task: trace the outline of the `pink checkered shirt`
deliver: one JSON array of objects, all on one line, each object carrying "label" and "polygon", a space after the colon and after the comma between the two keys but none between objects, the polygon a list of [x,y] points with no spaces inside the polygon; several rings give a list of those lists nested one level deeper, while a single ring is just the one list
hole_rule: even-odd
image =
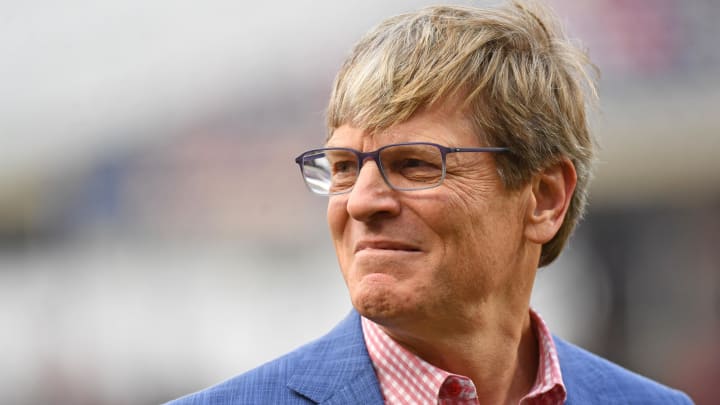
[{"label": "pink checkered shirt", "polygon": [[[386,404],[437,404],[442,405],[479,404],[474,384],[468,377],[450,373],[432,365],[405,349],[393,340],[375,323],[363,317],[362,324],[366,345],[376,372]],[[556,349],[549,330],[539,314],[531,309],[530,312],[533,326],[539,341],[539,367],[534,385],[528,394],[520,401],[520,405],[549,405],[562,404],[566,397],[566,391],[563,383]]]}]

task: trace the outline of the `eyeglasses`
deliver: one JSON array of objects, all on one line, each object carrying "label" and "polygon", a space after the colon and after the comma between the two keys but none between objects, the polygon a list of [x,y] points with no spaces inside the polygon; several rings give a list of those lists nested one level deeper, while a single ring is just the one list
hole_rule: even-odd
[{"label": "eyeglasses", "polygon": [[323,148],[306,151],[294,160],[299,165],[304,181],[311,192],[322,195],[335,195],[350,192],[355,184],[362,166],[368,158],[375,161],[385,182],[394,190],[407,191],[429,189],[439,186],[444,180],[446,173],[446,157],[448,153],[467,152],[507,152],[509,148],[497,147],[453,148],[425,142],[412,142],[386,145],[374,151],[364,152],[349,148]]}]

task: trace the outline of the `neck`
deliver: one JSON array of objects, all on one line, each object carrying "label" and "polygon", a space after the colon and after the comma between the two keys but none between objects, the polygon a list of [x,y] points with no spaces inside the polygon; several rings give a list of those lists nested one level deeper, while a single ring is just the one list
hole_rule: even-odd
[{"label": "neck", "polygon": [[431,334],[408,331],[393,327],[382,327],[388,335],[400,344],[426,361],[444,370],[471,378],[476,388],[480,403],[504,404],[509,403],[517,404],[521,398],[529,392],[535,382],[539,357],[537,340],[531,324],[529,311],[526,306],[524,311],[513,314],[506,311],[494,312],[489,310],[488,314],[503,314],[499,316],[479,316],[473,320],[474,326],[455,330],[433,327],[438,333]]}]

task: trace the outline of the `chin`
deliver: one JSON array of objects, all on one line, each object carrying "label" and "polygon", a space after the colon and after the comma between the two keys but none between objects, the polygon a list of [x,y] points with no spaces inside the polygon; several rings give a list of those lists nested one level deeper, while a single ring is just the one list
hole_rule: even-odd
[{"label": "chin", "polygon": [[399,296],[396,291],[376,286],[364,286],[369,288],[356,290],[352,297],[352,302],[354,307],[362,316],[382,325],[387,326],[395,324],[401,319],[412,318],[412,314],[417,310],[416,306],[411,304],[409,297]]},{"label": "chin", "polygon": [[363,316],[369,319],[373,320],[386,319],[392,317],[399,311],[395,302],[397,299],[393,293],[386,288],[370,285],[365,285],[360,288],[356,289],[352,295],[352,303],[356,310]]}]

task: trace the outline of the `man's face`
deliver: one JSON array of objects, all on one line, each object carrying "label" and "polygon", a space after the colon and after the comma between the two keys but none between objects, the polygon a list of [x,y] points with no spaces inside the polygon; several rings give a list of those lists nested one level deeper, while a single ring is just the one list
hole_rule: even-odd
[{"label": "man's face", "polygon": [[[330,197],[327,216],[338,259],[354,306],[361,314],[386,326],[406,324],[458,325],[458,320],[473,318],[477,311],[492,309],[499,315],[517,305],[527,305],[537,259],[529,259],[523,235],[531,192],[529,186],[511,192],[505,189],[498,175],[493,156],[488,153],[448,153],[446,178],[439,187],[417,191],[394,191],[385,182],[372,159],[365,162],[351,193]],[[452,105],[418,112],[410,120],[374,134],[346,125],[336,128],[327,146],[352,148],[362,151],[371,151],[391,143],[423,141],[454,147],[497,146],[481,144],[470,122]]]}]

